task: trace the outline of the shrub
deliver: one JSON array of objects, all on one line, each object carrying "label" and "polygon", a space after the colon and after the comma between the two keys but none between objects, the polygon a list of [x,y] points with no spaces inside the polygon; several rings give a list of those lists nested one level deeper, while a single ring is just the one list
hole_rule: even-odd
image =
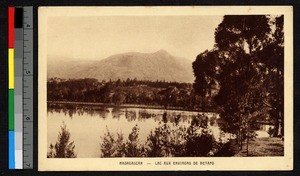
[{"label": "shrub", "polygon": [[113,134],[110,133],[107,127],[107,133],[104,134],[104,137],[102,137],[102,141],[103,141],[101,145],[101,157],[120,157],[125,156],[125,147],[123,135],[122,133],[117,133],[117,138],[115,139]]},{"label": "shrub", "polygon": [[125,151],[125,155],[128,157],[135,157],[142,156],[142,152],[143,154],[144,152],[140,143],[139,142],[138,135],[139,137],[139,127],[136,125],[135,125],[132,130],[128,137],[128,141],[126,143]]},{"label": "shrub", "polygon": [[215,141],[215,140],[211,131],[207,128],[208,118],[203,115],[198,115],[197,117],[193,117],[191,124],[187,130],[186,147],[186,156],[206,156],[211,155]]},{"label": "shrub", "polygon": [[114,136],[114,135],[109,132],[108,127],[107,129],[107,133],[104,134],[104,137],[102,137],[101,149],[102,155],[101,153],[101,157],[137,157],[142,156],[145,154],[145,150],[144,146],[141,145],[138,138],[139,133],[139,129],[137,125],[133,127],[132,132],[128,135],[128,140],[124,141],[124,138],[122,133],[117,133],[117,135],[116,140]]},{"label": "shrub", "polygon": [[169,156],[182,156],[185,152],[184,153],[185,148],[186,128],[180,126],[179,127],[177,123],[173,123],[170,125],[166,123],[160,123],[160,125],[159,126],[155,128],[154,132],[151,131],[150,135],[148,136],[146,146],[148,146],[148,156],[152,157],[156,157],[160,156],[164,157]]},{"label": "shrub", "polygon": [[269,126],[268,133],[270,137],[272,137],[274,133],[274,128],[270,127]]},{"label": "shrub", "polygon": [[63,121],[63,125],[61,127],[61,131],[58,136],[58,140],[54,146],[52,145],[54,144],[50,144],[50,152],[47,153],[47,157],[50,158],[76,158],[77,156],[74,151],[75,148],[74,141],[70,142],[70,133],[67,129],[65,124]]},{"label": "shrub", "polygon": [[227,155],[231,155],[230,150],[230,145],[224,145],[227,143],[217,142],[213,136],[212,132],[208,128],[208,118],[203,115],[198,115],[193,118],[191,124],[188,128],[178,125],[178,122],[168,122],[166,112],[158,126],[154,130],[150,132],[145,143],[141,144],[139,140],[139,128],[137,125],[133,127],[132,132],[130,133],[126,142],[123,141],[123,135],[118,133],[117,139],[108,131],[103,138],[103,142],[101,145],[102,157],[141,157],[145,156],[152,157],[180,157],[189,156],[193,157],[206,156],[212,156],[216,154],[218,156]]},{"label": "shrub", "polygon": [[235,143],[232,141],[230,141],[226,143],[225,144],[221,143],[216,147],[218,148],[214,155],[215,156],[223,157],[226,156],[232,156],[236,153],[235,152],[233,149],[232,145],[235,145],[231,143]]}]

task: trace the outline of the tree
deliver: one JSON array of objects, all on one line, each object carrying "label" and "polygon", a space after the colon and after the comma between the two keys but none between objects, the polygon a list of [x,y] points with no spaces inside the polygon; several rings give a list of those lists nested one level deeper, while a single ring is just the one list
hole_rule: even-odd
[{"label": "tree", "polygon": [[104,134],[104,137],[102,137],[102,143],[100,144],[101,150],[101,157],[121,157],[125,156],[125,149],[124,138],[122,133],[117,133],[117,138],[115,139],[114,135],[110,133],[106,125],[107,133]]},{"label": "tree", "polygon": [[262,81],[262,74],[258,68],[260,64],[258,57],[258,53],[262,51],[268,43],[271,30],[267,16],[259,15],[252,15],[250,16],[225,16],[221,24],[216,28],[215,37],[216,45],[219,51],[220,65],[220,70],[219,79],[221,88],[217,97],[216,98],[216,102],[225,110],[221,113],[221,117],[229,124],[227,127],[230,132],[238,132],[240,140],[240,145],[242,148],[242,141],[245,136],[247,140],[251,133],[251,128],[254,119],[263,113],[261,108],[263,100],[259,95],[263,89],[264,85]]},{"label": "tree", "polygon": [[283,75],[284,71],[284,36],[283,27],[284,19],[283,15],[277,17],[271,22],[275,26],[275,30],[267,46],[259,54],[259,58],[261,63],[261,69],[264,74],[264,82],[266,86],[265,91],[267,92],[264,96],[265,100],[264,105],[270,108],[270,113],[275,123],[275,127],[273,131],[273,136],[278,136],[283,135],[284,129],[284,117],[283,119],[284,107],[283,103],[284,97],[284,90],[283,92],[284,84],[284,79]]},{"label": "tree", "polygon": [[194,84],[194,88],[202,97],[206,95],[210,82],[217,82],[220,88],[217,95],[214,99],[217,104],[223,109],[220,115],[223,121],[222,130],[233,133],[238,135],[240,146],[242,146],[243,138],[249,139],[255,122],[267,114],[278,114],[273,116],[276,126],[279,126],[279,121],[283,122],[282,113],[283,115],[283,17],[276,17],[274,23],[276,27],[274,34],[271,29],[272,23],[271,17],[263,15],[240,16],[228,16],[226,15],[215,31],[215,48],[210,51],[205,51],[198,56],[193,64],[194,72],[196,79]]},{"label": "tree", "polygon": [[126,150],[125,152],[127,157],[137,157],[142,156],[142,148],[139,141],[139,129],[138,125],[136,125],[132,128],[132,132],[131,132],[128,137],[128,141],[126,143]]},{"label": "tree", "polygon": [[61,127],[61,131],[58,136],[58,140],[54,146],[51,143],[50,146],[50,152],[48,152],[47,157],[50,158],[76,158],[77,156],[74,151],[75,148],[74,141],[70,142],[70,133],[67,129],[65,123],[63,123],[63,124]]},{"label": "tree", "polygon": [[126,98],[126,95],[120,90],[116,90],[112,98],[112,99],[115,104],[115,105],[119,106],[123,104]]},{"label": "tree", "polygon": [[213,146],[215,142],[215,140],[211,132],[208,128],[208,118],[207,116],[198,114],[197,117],[193,117],[191,124],[187,129],[186,146],[186,155],[189,156],[209,156],[212,150],[213,150]]},{"label": "tree", "polygon": [[216,84],[216,76],[218,67],[217,66],[217,57],[215,52],[206,50],[206,51],[198,55],[196,59],[193,63],[193,68],[195,77],[195,81],[193,85],[194,89],[197,94],[201,96],[202,101],[201,106],[203,111],[205,111],[205,103],[206,95],[209,94],[211,95],[211,90]]}]

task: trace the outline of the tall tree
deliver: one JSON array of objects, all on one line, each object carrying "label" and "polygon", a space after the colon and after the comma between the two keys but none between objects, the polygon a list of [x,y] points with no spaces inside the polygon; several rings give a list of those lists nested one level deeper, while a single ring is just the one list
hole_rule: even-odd
[{"label": "tall tree", "polygon": [[216,86],[216,76],[218,68],[217,63],[217,56],[215,52],[206,50],[206,51],[198,55],[192,66],[194,71],[195,81],[193,85],[193,87],[196,93],[197,94],[201,96],[201,104],[202,110],[206,111],[205,110],[206,104],[206,97],[208,94],[211,95],[212,88]]},{"label": "tall tree", "polygon": [[264,101],[264,105],[269,108],[270,115],[275,123],[275,126],[273,136],[279,136],[283,135],[284,129],[284,120],[283,116],[284,112],[284,103],[283,105],[284,97],[284,90],[283,92],[284,86],[284,33],[283,29],[284,23],[284,16],[282,15],[275,18],[270,22],[275,28],[274,32],[273,32],[268,44],[258,55],[259,62],[261,63],[261,70],[264,74],[264,78],[265,90],[266,94],[264,96],[265,100]]},{"label": "tall tree", "polygon": [[[216,29],[215,34],[215,48],[211,51],[206,51],[197,56],[196,60],[193,64],[194,73],[196,78],[194,85],[195,92],[199,94],[203,97],[206,95],[210,80],[217,80],[220,87],[218,95],[214,100],[223,108],[222,119],[225,121],[223,129],[232,132],[242,131],[245,123],[245,119],[257,119],[258,116],[270,116],[273,120],[275,124],[274,136],[283,135],[284,127],[283,122],[284,120],[283,115],[284,111],[283,101],[284,97],[283,93],[284,53],[284,34],[283,30],[284,16],[273,17],[260,15],[253,15],[251,16],[224,16],[223,20]],[[252,115],[248,115],[250,111]],[[254,120],[247,120],[252,122]]]},{"label": "tall tree", "polygon": [[271,30],[267,16],[260,15],[246,16],[225,16],[222,22],[215,31],[215,39],[216,45],[219,51],[220,62],[220,72],[219,77],[221,89],[216,99],[216,101],[224,110],[221,116],[227,123],[227,130],[232,131],[239,132],[240,140],[241,143],[244,135],[248,136],[252,125],[250,123],[261,114],[262,100],[259,95],[262,87],[262,76],[256,66],[260,64],[257,61],[258,54],[268,43]]},{"label": "tall tree", "polygon": [[[283,44],[282,23],[280,23],[281,18],[276,18],[276,32],[272,34],[270,19],[268,16],[260,15],[250,15],[245,16],[242,15],[238,16],[224,16],[223,20],[216,29],[215,34],[215,48],[211,51],[206,51],[198,56],[196,60],[193,64],[194,71],[196,79],[194,85],[195,90],[203,96],[209,84],[209,80],[216,80],[220,88],[218,94],[215,98],[216,102],[222,109],[221,117],[225,123],[222,127],[224,130],[238,135],[241,143],[244,136],[249,137],[254,122],[266,114],[268,108],[265,104],[273,107],[278,110],[277,106],[283,107],[279,105],[282,100],[278,94],[282,93],[280,83],[283,66],[281,62],[282,58],[276,58],[277,55],[282,56],[283,48]],[[274,85],[269,88],[268,85]],[[212,65],[207,63],[213,63]]]}]

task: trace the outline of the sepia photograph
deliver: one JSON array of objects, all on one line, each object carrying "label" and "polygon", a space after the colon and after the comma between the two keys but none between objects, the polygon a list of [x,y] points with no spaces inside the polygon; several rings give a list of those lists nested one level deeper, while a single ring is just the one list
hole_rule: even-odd
[{"label": "sepia photograph", "polygon": [[227,7],[39,7],[39,170],[289,170],[293,168],[293,102],[292,98],[293,86],[292,7]]}]

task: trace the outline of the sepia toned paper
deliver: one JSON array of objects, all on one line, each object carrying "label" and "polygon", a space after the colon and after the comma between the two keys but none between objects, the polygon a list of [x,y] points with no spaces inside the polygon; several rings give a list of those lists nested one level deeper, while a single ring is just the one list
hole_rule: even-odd
[{"label": "sepia toned paper", "polygon": [[[190,171],[211,170],[215,171],[232,170],[293,170],[293,22],[293,9],[289,6],[224,6],[158,7],[39,7],[38,15],[39,19],[38,23],[39,27],[38,35],[39,43],[39,76],[38,101],[39,107],[38,118],[38,165],[39,171],[181,171]],[[224,15],[284,15],[284,152],[282,156],[216,157],[121,157],[101,158],[84,156],[75,158],[46,158],[49,150],[49,134],[53,127],[48,125],[49,119],[47,109],[47,81],[50,75],[49,71],[50,63],[60,69],[51,72],[51,77],[71,75],[65,79],[72,79],[74,74],[69,74],[64,68],[81,69],[75,66],[69,68],[66,63],[75,62],[81,63],[88,59],[94,60],[108,58],[113,55],[130,52],[166,54],[165,48],[172,55],[187,58],[191,64],[198,55],[206,50],[211,50],[214,45],[214,29],[221,22]],[[90,135],[84,138],[90,138],[100,147],[100,135],[96,139],[92,134],[94,129],[87,126],[91,123],[84,123],[76,129]],[[178,36],[177,40],[172,41],[172,33]],[[60,131],[58,131],[51,137],[56,139]],[[86,75],[81,76],[78,71],[78,78],[85,78]],[[119,74],[116,78],[125,79]],[[75,151],[79,147],[75,142]],[[198,20],[206,21],[203,25]],[[105,75],[98,80],[106,79]],[[100,40],[98,44],[95,38]],[[199,34],[195,29],[199,29]]]}]

